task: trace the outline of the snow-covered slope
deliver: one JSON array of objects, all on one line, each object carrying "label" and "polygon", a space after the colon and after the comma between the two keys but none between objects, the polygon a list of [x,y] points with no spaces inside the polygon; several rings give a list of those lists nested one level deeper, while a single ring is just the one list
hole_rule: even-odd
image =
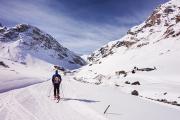
[{"label": "snow-covered slope", "polygon": [[54,67],[54,65],[59,66],[66,69],[75,69],[80,67],[85,64],[85,61],[74,53],[69,50],[58,43],[53,37],[37,28],[30,25],[24,24],[20,24],[12,28],[7,28],[0,25],[0,81],[0,93],[11,90],[24,87],[33,84],[41,82],[48,80],[51,78]]},{"label": "snow-covered slope", "polygon": [[[134,96],[131,96],[120,91],[122,90],[113,87],[103,86],[98,86],[76,82],[77,81],[73,81],[71,77],[63,77],[63,80],[61,88],[61,96],[62,98],[58,104],[53,99],[53,90],[51,90],[52,85],[50,81],[20,89],[15,90],[0,94],[0,118],[3,120],[171,120],[171,119],[175,120],[179,120],[180,108],[167,105],[159,104],[144,100]],[[103,113],[109,104],[112,106],[107,110],[106,114]]]},{"label": "snow-covered slope", "polygon": [[[141,24],[130,29],[124,37],[118,40],[109,43],[101,48],[97,50],[88,57],[90,64],[82,68],[76,76],[76,80],[92,82],[98,84],[110,84],[118,86],[121,86],[123,90],[129,93],[136,88],[139,91],[140,95],[146,97],[156,99],[166,99],[170,101],[177,101],[180,103],[180,64],[179,57],[180,59],[180,0],[172,0],[156,8],[146,21]],[[129,83],[136,82],[134,81],[139,81],[141,85],[129,85]]]},{"label": "snow-covered slope", "polygon": [[4,27],[1,24],[0,31],[0,57],[8,59],[15,61],[17,61],[24,64],[31,64],[31,65],[36,63],[36,61],[42,61],[63,67],[69,69],[73,69],[78,68],[85,64],[84,60],[82,59],[74,53],[69,50],[58,43],[53,37],[37,28],[33,26],[25,24],[20,24],[12,28],[8,28]]},{"label": "snow-covered slope", "polygon": [[[60,72],[62,79],[60,90],[60,95],[62,99],[57,104],[53,99],[53,88],[50,78],[54,73],[52,64],[59,64],[64,67],[69,68],[77,68],[82,64],[75,60],[73,61],[79,65],[74,64],[69,66],[68,60],[72,60],[73,54],[61,46],[52,39],[48,39],[50,36],[41,32],[39,33],[32,33],[33,29],[38,29],[28,25],[19,25],[14,28],[7,29],[0,26],[0,72],[0,119],[5,120],[122,120],[179,120],[180,108],[180,68],[179,55],[180,45],[180,38],[178,34],[179,28],[178,16],[180,4],[179,0],[173,0],[157,8],[153,16],[160,13],[161,22],[155,21],[152,23],[150,17],[142,24],[129,30],[128,34],[121,39],[110,43],[93,53],[89,58],[90,63],[77,71],[67,72],[66,77]],[[139,91],[139,97],[133,96],[129,94],[133,90]],[[64,53],[69,55],[63,59],[60,56]],[[103,113],[109,104],[111,105],[105,114]],[[174,32],[167,33],[172,28]],[[168,26],[164,23],[167,18]],[[135,91],[133,95],[138,95]],[[30,27],[27,30],[25,26]],[[177,106],[169,105],[172,104]]]},{"label": "snow-covered slope", "polygon": [[53,73],[53,68],[52,64],[48,64],[48,63],[42,61],[38,61],[38,63],[31,65],[24,64],[1,58],[0,59],[0,93],[15,89],[21,88],[24,87],[37,83],[49,80],[54,72]]}]

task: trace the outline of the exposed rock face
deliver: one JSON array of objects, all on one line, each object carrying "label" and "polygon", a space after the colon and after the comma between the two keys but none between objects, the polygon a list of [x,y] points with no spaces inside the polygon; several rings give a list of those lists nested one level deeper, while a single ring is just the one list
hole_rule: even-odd
[{"label": "exposed rock face", "polygon": [[180,22],[180,15],[177,15],[176,18],[176,23]]},{"label": "exposed rock face", "polygon": [[104,58],[114,53],[113,50],[118,48],[121,47],[130,48],[133,44],[137,43],[133,41],[118,41],[118,42],[114,44],[111,46],[107,45],[101,48],[97,51],[98,53],[99,54],[94,53],[90,55],[87,59],[89,60],[87,61],[94,62],[98,62],[99,60],[95,58],[100,57]]},{"label": "exposed rock face", "polygon": [[172,9],[172,6],[169,6],[165,8],[164,13],[169,14],[175,11]]},{"label": "exposed rock face", "polygon": [[120,48],[125,48],[126,50],[127,51],[132,49],[141,48],[145,46],[148,46],[157,43],[162,40],[169,38],[174,38],[180,36],[180,30],[179,26],[180,16],[180,2],[177,0],[173,0],[161,5],[155,9],[149,17],[141,24],[130,29],[124,37],[116,41],[111,42],[108,44],[102,47],[93,53],[88,57],[89,62],[95,64],[99,63],[102,59],[107,58],[107,57],[112,55]]},{"label": "exposed rock face", "polygon": [[[84,60],[80,57],[75,54],[64,47],[51,36],[52,35],[47,34],[36,27],[26,24],[19,24],[12,28],[8,28],[8,30],[5,26],[4,28],[0,28],[0,42],[2,43],[0,46],[1,51],[2,51],[7,53],[7,55],[2,57],[14,60],[15,61],[24,62],[24,59],[25,61],[27,55],[29,54],[37,58],[44,60],[53,64],[56,64],[62,66],[60,67],[69,68],[76,68],[86,64]],[[4,54],[0,54],[0,56],[2,55]],[[6,47],[9,46],[8,48]]]},{"label": "exposed rock face", "polygon": [[3,61],[0,61],[0,66],[2,66],[6,68],[9,68],[8,64],[7,66]]},{"label": "exposed rock face", "polygon": [[154,26],[152,25],[158,24],[158,26],[161,22],[161,18],[160,20],[161,14],[158,14],[157,11],[154,11],[152,15],[146,20],[146,24],[145,24],[144,28]]}]

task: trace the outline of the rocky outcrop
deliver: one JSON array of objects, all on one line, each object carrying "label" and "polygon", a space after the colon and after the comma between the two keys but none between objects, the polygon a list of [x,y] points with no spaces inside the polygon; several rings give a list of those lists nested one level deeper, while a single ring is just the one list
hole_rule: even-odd
[{"label": "rocky outcrop", "polygon": [[159,25],[161,22],[161,18],[160,20],[161,14],[156,13],[159,11],[154,11],[150,17],[146,20],[146,25],[145,23],[144,28],[154,26],[155,24]]},{"label": "rocky outcrop", "polygon": [[127,72],[123,70],[121,71],[116,71],[115,74],[118,75],[123,75],[125,78],[127,76]]},{"label": "rocky outcrop", "polygon": [[172,6],[169,6],[165,8],[164,13],[169,14],[175,11],[172,9]]},{"label": "rocky outcrop", "polygon": [[139,94],[137,90],[133,90],[131,93],[132,95],[136,96],[140,95]]},{"label": "rocky outcrop", "polygon": [[0,61],[0,66],[3,66],[5,68],[9,68],[8,64],[7,66],[3,61]]},{"label": "rocky outcrop", "polygon": [[0,33],[3,34],[6,30],[6,28],[0,28]]},{"label": "rocky outcrop", "polygon": [[94,53],[92,54],[88,57],[87,58],[88,61],[96,63],[99,61],[97,58],[102,58],[100,57],[104,58],[110,55],[114,54],[113,50],[121,47],[124,47],[128,49],[129,48],[134,44],[137,42],[131,41],[118,41],[118,42],[112,45],[111,46],[107,45],[103,47],[98,50],[98,54]]},{"label": "rocky outcrop", "polygon": [[132,84],[128,81],[125,81],[125,84]]},{"label": "rocky outcrop", "polygon": [[141,43],[136,46],[139,48],[140,48],[144,46],[149,44],[149,42],[144,42],[146,43]]},{"label": "rocky outcrop", "polygon": [[180,15],[177,15],[176,18],[176,23],[180,22]]},{"label": "rocky outcrop", "polygon": [[138,81],[134,81],[136,82],[131,83],[131,85],[140,85],[140,82]]},{"label": "rocky outcrop", "polygon": [[156,101],[164,103],[173,105],[178,106],[180,106],[180,104],[176,101],[169,101],[166,99],[157,99],[146,97],[144,97],[150,100]]}]

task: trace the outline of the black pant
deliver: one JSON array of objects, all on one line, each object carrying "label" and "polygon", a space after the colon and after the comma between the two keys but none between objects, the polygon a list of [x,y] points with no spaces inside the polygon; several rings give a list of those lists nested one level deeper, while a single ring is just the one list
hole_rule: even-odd
[{"label": "black pant", "polygon": [[60,84],[54,84],[54,96],[59,96],[59,88]]}]

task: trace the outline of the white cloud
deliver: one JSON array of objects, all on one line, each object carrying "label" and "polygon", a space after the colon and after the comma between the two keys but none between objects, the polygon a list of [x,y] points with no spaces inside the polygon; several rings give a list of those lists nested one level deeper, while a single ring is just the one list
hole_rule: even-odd
[{"label": "white cloud", "polygon": [[151,13],[149,12],[152,10],[143,10],[141,11],[137,11],[133,13],[129,14],[127,12],[126,16],[118,17],[116,18],[117,22],[119,22],[121,24],[132,24],[130,25],[135,24],[139,24],[147,19],[148,15],[149,17]]},{"label": "white cloud", "polygon": [[[59,42],[72,50],[75,50],[75,52],[79,52],[88,51],[94,50],[108,42],[108,41],[117,39],[121,37],[129,28],[130,27],[124,26],[117,26],[106,24],[108,25],[96,25],[88,23],[81,22],[73,19],[67,16],[62,12],[58,12],[49,7],[42,2],[42,0],[38,0],[34,2],[27,2],[20,0],[10,0],[5,2],[1,2],[0,7],[0,14],[2,18],[6,20],[10,20],[17,23],[26,23],[31,24],[38,27],[43,30],[55,37]],[[135,23],[140,19],[136,19],[136,16],[130,16],[122,18],[118,18],[120,23],[126,22],[131,23]]]}]

